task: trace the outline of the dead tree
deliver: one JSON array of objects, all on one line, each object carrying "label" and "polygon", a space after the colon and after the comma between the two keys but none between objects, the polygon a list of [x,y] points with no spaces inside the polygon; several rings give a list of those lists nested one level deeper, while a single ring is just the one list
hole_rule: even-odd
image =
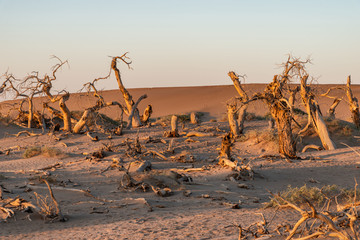
[{"label": "dead tree", "polygon": [[242,104],[239,110],[238,111],[238,126],[239,134],[241,134],[243,133],[245,117],[246,117],[246,112],[248,105],[249,104],[245,104],[249,99],[248,95],[247,94],[244,90],[242,86],[241,87],[241,82],[239,81],[239,77],[245,78],[243,77],[245,76],[240,76],[235,73],[236,72],[230,71],[228,74],[228,75],[231,79],[233,82],[235,88],[240,96],[240,98],[239,99]]},{"label": "dead tree", "polygon": [[[26,76],[24,80],[22,80],[16,79],[12,74],[8,74],[6,73],[5,75],[6,79],[1,88],[3,92],[7,82],[9,85],[8,90],[15,92],[15,98],[25,98],[28,104],[28,112],[26,113],[21,109],[22,103],[20,106],[19,111],[19,115],[26,114],[27,120],[27,127],[31,129],[34,125],[34,111],[35,113],[33,101],[34,97],[38,95],[42,92],[40,89],[40,84],[38,81],[34,80],[33,75]],[[41,125],[41,121],[40,120],[39,125]],[[37,75],[37,73],[33,74]]]},{"label": "dead tree", "polygon": [[[132,63],[128,61],[127,53],[126,53],[121,56],[113,57],[111,65],[111,67],[115,73],[115,77],[116,77],[119,88],[123,96],[126,106],[125,110],[124,111],[129,117],[129,119],[132,123],[132,127],[137,127],[142,126],[142,123],[140,118],[139,111],[137,108],[137,103],[136,105],[132,97],[123,84],[122,81],[119,69],[117,67],[117,60],[123,61],[130,69],[130,64]],[[146,98],[144,97],[144,94],[143,96],[139,98],[140,99]],[[140,102],[138,99],[138,104]]]},{"label": "dead tree", "polygon": [[316,100],[314,95],[311,91],[310,85],[307,85],[308,75],[304,75],[301,79],[301,88],[300,92],[304,106],[308,114],[308,122],[305,128],[298,133],[302,133],[312,124],[322,143],[323,147],[327,150],[333,150],[337,148],[334,143],[331,139],[326,125],[321,113],[320,108]]},{"label": "dead tree", "polygon": [[346,90],[346,94],[348,98],[349,105],[353,122],[358,129],[360,128],[360,117],[358,100],[355,96],[354,98],[351,88],[351,76],[349,75],[347,79]]},{"label": "dead tree", "polygon": [[87,88],[88,93],[92,91],[93,91],[93,96],[97,98],[97,101],[95,105],[86,109],[83,113],[80,119],[75,125],[73,131],[75,133],[80,133],[82,130],[87,124],[89,120],[94,119],[93,115],[101,109],[110,106],[117,106],[120,108],[121,112],[120,125],[122,126],[118,126],[118,128],[122,128],[123,117],[124,107],[119,103],[115,101],[112,101],[106,102],[95,86],[95,83],[100,80],[106,79],[110,77],[110,71],[107,76],[95,79],[91,82],[84,84],[84,87]]},{"label": "dead tree", "polygon": [[[335,99],[333,104],[329,109],[329,113],[331,113],[330,111],[335,111],[335,109],[337,105],[341,100],[343,100],[349,104],[350,111],[351,113],[351,117],[354,124],[359,130],[360,126],[360,117],[358,100],[353,94],[351,88],[351,76],[349,75],[347,79],[347,83],[346,85],[342,87],[340,86],[329,88],[326,93],[320,95],[322,96],[330,98]],[[335,96],[331,96],[329,95],[331,91],[336,89],[341,90],[345,92],[347,99],[345,99],[342,97]],[[334,110],[331,109],[333,108]],[[337,104],[336,103],[337,100]]]}]

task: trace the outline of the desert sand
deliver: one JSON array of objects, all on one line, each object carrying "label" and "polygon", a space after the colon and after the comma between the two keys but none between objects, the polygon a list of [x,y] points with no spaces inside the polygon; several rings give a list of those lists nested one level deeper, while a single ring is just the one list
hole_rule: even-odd
[{"label": "desert sand", "polygon": [[[152,104],[154,112],[151,126],[125,130],[123,136],[112,136],[111,140],[105,133],[95,133],[101,141],[94,142],[84,134],[72,134],[56,133],[58,140],[47,134],[41,134],[41,129],[31,130],[39,136],[13,136],[24,129],[11,124],[0,123],[0,177],[0,184],[3,190],[3,198],[14,198],[18,196],[37,205],[34,192],[47,196],[48,191],[44,183],[39,182],[39,176],[47,178],[51,185],[62,212],[69,221],[64,222],[43,220],[40,214],[17,211],[14,216],[0,223],[0,239],[190,239],[238,239],[238,225],[245,227],[262,220],[262,213],[270,223],[268,228],[272,230],[285,222],[293,225],[301,216],[295,211],[287,209],[264,208],[264,203],[269,201],[270,191],[274,193],[285,190],[288,186],[299,187],[304,185],[320,187],[335,184],[343,188],[353,188],[356,180],[360,182],[359,138],[360,132],[354,128],[344,132],[342,127],[329,127],[332,138],[338,148],[331,151],[310,151],[298,153],[299,159],[290,162],[278,157],[265,157],[277,154],[276,140],[262,139],[261,134],[268,131],[268,121],[261,118],[250,118],[245,123],[245,134],[252,137],[235,143],[232,150],[233,159],[249,164],[255,173],[253,179],[245,178],[236,182],[228,179],[233,170],[217,165],[221,138],[229,129],[225,116],[226,102],[237,95],[234,86],[221,86],[135,89],[129,91],[136,98],[145,93],[149,96],[139,105],[140,111],[148,104]],[[169,130],[169,125],[161,124],[156,118],[173,114],[185,114],[194,111],[203,113],[200,124],[183,123],[180,127],[180,138],[167,138],[163,136],[164,131]],[[151,190],[145,191],[140,187],[123,187],[126,168],[134,180],[163,188],[171,189],[172,195],[164,197],[157,195]],[[54,157],[40,155],[25,159],[23,155],[27,148],[35,145],[59,149],[62,154]],[[94,98],[85,94],[73,94],[68,105],[71,110],[81,110],[92,105]],[[350,113],[347,104],[343,102],[337,107],[336,118],[349,123]],[[265,116],[268,111],[265,105],[259,101],[250,105],[249,111],[257,116]],[[307,144],[320,144],[319,139],[310,131],[299,143],[298,150]],[[120,100],[122,95],[116,90],[102,92],[105,100]],[[142,153],[131,154],[128,150],[128,144],[132,145],[138,136]],[[250,94],[264,89],[265,84],[246,84],[245,88]],[[135,172],[142,161],[150,161],[152,170],[145,172]],[[331,103],[330,99],[318,97],[324,116]],[[113,119],[120,117],[118,112],[112,108],[101,111]],[[105,156],[99,159],[90,155],[102,148]],[[11,102],[1,103],[0,113],[5,114]],[[205,133],[200,137],[185,137],[191,131]],[[325,92],[329,85],[319,85],[316,90],[319,94]],[[360,97],[360,86],[354,85],[353,90],[355,96]],[[166,159],[150,154],[152,150],[162,153]],[[269,234],[267,239],[284,239],[278,235]],[[166,151],[171,141],[173,141],[174,153]],[[4,153],[10,149],[9,155]]]}]

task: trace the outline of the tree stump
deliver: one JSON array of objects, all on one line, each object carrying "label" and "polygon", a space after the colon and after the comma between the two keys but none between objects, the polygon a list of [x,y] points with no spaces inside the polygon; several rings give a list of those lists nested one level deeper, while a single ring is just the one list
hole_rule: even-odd
[{"label": "tree stump", "polygon": [[178,117],[175,115],[173,115],[171,119],[171,129],[170,131],[166,131],[164,134],[165,137],[179,137],[178,128]]},{"label": "tree stump", "polygon": [[190,122],[193,124],[199,124],[200,121],[199,120],[198,114],[195,112],[191,112],[190,117]]}]

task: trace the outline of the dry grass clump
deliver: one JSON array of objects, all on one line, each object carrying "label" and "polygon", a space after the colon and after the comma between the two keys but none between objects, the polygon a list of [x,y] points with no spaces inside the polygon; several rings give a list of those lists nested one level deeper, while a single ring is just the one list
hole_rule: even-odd
[{"label": "dry grass clump", "polygon": [[355,125],[354,125],[351,123],[337,119],[326,119],[326,124],[329,129],[329,131],[335,134],[345,136],[349,136],[353,135],[354,132],[357,131]]},{"label": "dry grass clump", "polygon": [[255,139],[257,143],[264,142],[278,142],[278,138],[276,132],[274,131],[269,130],[267,131],[251,130],[242,135],[238,138],[238,141],[243,142],[253,139]]},{"label": "dry grass clump", "polygon": [[[326,185],[321,188],[315,187],[309,187],[305,184],[304,186],[298,187],[293,187],[289,186],[286,190],[280,192],[279,194],[280,198],[284,199],[289,202],[297,205],[301,205],[305,203],[305,199],[311,202],[316,205],[324,204],[326,200],[336,197],[338,201],[348,202],[352,202],[355,195],[355,189],[348,189],[342,188],[336,185]],[[279,204],[284,205],[287,203],[279,201],[279,199],[271,198],[269,202],[265,203],[265,208],[279,206]],[[360,191],[357,190],[356,195],[360,195]]]},{"label": "dry grass clump", "polygon": [[37,204],[39,214],[40,214],[46,218],[51,219],[57,217],[57,210],[56,206],[50,197],[47,195],[44,196],[39,194],[36,192],[34,192],[34,193],[36,200],[36,206]]},{"label": "dry grass clump", "polygon": [[23,155],[24,158],[30,158],[35,156],[42,155],[46,157],[60,157],[65,155],[58,149],[45,146],[43,147],[35,146],[31,146],[26,149]]}]

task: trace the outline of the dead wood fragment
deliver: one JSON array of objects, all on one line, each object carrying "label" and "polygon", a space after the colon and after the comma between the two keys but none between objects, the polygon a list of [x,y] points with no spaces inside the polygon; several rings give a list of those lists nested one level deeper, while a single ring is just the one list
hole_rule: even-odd
[{"label": "dead wood fragment", "polygon": [[93,141],[99,141],[99,140],[98,136],[93,136],[95,137],[91,136],[91,134],[92,133],[88,132],[85,134]]},{"label": "dead wood fragment", "polygon": [[159,159],[162,159],[166,161],[167,160],[169,159],[162,154],[154,150],[148,150],[148,153],[152,154],[153,156],[157,156],[161,158]]},{"label": "dead wood fragment", "polygon": [[40,136],[43,134],[38,134],[30,132],[26,130],[22,131],[21,131],[16,134],[11,134],[17,137],[22,136],[20,135],[25,135],[33,137],[31,136]]},{"label": "dead wood fragment", "polygon": [[143,172],[147,170],[151,170],[151,166],[152,166],[150,161],[144,161],[144,163],[143,161],[137,169],[136,172]]},{"label": "dead wood fragment", "polygon": [[193,132],[188,132],[186,135],[186,137],[195,137],[193,136],[198,137],[210,137],[215,135],[213,133],[197,132],[191,131]]},{"label": "dead wood fragment", "polygon": [[319,151],[323,150],[324,149],[320,146],[316,146],[318,145],[310,144],[312,145],[307,145],[302,149],[302,153],[306,152],[308,149],[315,149]]},{"label": "dead wood fragment", "polygon": [[173,194],[170,188],[164,187],[166,188],[161,188],[157,187],[155,188],[154,186],[150,185],[155,194],[156,194],[162,197],[167,197],[172,195]]}]

